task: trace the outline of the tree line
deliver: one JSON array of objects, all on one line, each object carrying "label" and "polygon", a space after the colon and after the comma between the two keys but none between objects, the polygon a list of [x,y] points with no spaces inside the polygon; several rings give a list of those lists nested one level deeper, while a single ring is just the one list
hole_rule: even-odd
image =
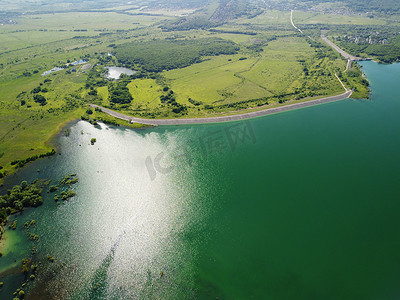
[{"label": "tree line", "polygon": [[160,72],[164,70],[168,70],[186,67],[192,64],[200,62],[203,56],[211,56],[236,54],[240,47],[233,42],[217,38],[201,38],[203,39],[185,40],[159,40],[147,41],[139,43],[128,43],[115,47],[115,54],[119,62],[130,68],[134,68],[139,64],[144,70],[152,72]]}]

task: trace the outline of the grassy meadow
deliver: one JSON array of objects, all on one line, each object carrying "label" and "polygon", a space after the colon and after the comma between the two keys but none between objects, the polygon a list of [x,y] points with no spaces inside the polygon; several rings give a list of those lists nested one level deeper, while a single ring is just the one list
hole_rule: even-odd
[{"label": "grassy meadow", "polygon": [[318,24],[341,25],[347,24],[356,25],[385,25],[387,24],[386,20],[379,18],[373,18],[373,19],[363,16],[354,16],[334,14],[323,14],[315,12],[308,12],[294,11],[293,15],[293,19],[294,23],[299,25],[302,24]]}]

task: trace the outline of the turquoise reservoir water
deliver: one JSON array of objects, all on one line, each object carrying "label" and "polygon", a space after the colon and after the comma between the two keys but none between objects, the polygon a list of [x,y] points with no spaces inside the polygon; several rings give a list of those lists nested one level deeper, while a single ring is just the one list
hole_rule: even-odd
[{"label": "turquoise reservoir water", "polygon": [[[38,177],[60,179],[66,174],[77,173],[80,181],[74,188],[78,196],[59,207],[48,193],[44,205],[18,216],[19,225],[33,218],[37,220],[35,231],[40,237],[40,242],[36,243],[38,258],[46,261],[47,254],[55,257],[55,263],[44,263],[40,274],[31,287],[29,299],[339,299],[400,299],[400,204],[399,200],[400,160],[400,64],[382,65],[366,61],[363,65],[373,92],[370,100],[347,100],[236,123],[158,128],[139,131],[109,127],[102,124],[100,129],[81,121],[71,125],[69,137],[61,136],[58,141],[61,154],[29,165],[12,180],[17,181]],[[29,254],[32,242],[27,241],[26,232],[21,228],[13,233],[17,241],[0,261],[0,271]],[[0,297],[6,299],[11,287],[18,286],[18,274],[2,277],[5,284]],[[89,144],[92,137],[98,139],[94,146]]]}]

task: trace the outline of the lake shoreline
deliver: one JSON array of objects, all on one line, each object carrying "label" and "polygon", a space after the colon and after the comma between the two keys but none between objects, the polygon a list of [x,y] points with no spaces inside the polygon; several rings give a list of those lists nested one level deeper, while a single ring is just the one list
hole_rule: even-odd
[{"label": "lake shoreline", "polygon": [[[67,120],[59,124],[55,130],[50,134],[48,139],[43,143],[56,151],[54,155],[60,154],[57,141],[66,131],[69,128],[78,122],[83,120],[81,118],[75,117]],[[12,183],[13,179],[11,178],[26,166],[39,160],[49,156],[44,157],[38,157],[38,159],[31,161],[27,163],[21,168],[16,169],[14,168],[11,172],[7,172],[4,177],[0,179],[0,194],[5,187],[14,185]],[[123,127],[129,129],[142,130],[150,128],[154,126],[144,124],[140,127],[130,127],[129,124],[123,125],[110,124],[101,120],[97,121],[113,126]],[[37,155],[40,156],[41,154]],[[0,249],[1,252],[1,246]]]},{"label": "lake shoreline", "polygon": [[347,92],[337,95],[322,98],[313,100],[308,100],[301,102],[279,106],[272,107],[260,110],[256,110],[251,112],[247,112],[239,113],[239,111],[234,112],[234,114],[230,115],[211,117],[188,118],[174,119],[144,119],[127,115],[95,104],[89,104],[91,107],[101,109],[105,113],[113,117],[128,121],[142,124],[155,126],[162,125],[181,125],[214,123],[229,122],[250,119],[288,111],[326,103],[348,99],[352,96],[352,91],[347,91]]},{"label": "lake shoreline", "polygon": [[[295,103],[280,105],[259,110],[256,108],[249,108],[250,112],[246,112],[246,110],[232,112],[232,114],[226,115],[194,118],[168,119],[144,119],[123,114],[95,104],[89,104],[90,107],[101,109],[103,113],[110,115],[112,117],[137,124],[144,125],[141,127],[133,128],[128,125],[119,125],[127,128],[141,130],[156,126],[165,125],[178,125],[201,124],[207,124],[238,121],[266,116],[272,114],[298,109],[341,100],[350,99],[353,91],[347,91],[347,92],[337,95],[299,102]],[[59,154],[56,139],[69,127],[82,119],[75,117],[60,123],[56,130],[54,130],[45,143],[47,145],[54,148],[56,152],[55,155]],[[0,187],[4,186],[10,176],[18,172],[19,168],[10,173],[6,173],[4,177],[0,181]]]}]

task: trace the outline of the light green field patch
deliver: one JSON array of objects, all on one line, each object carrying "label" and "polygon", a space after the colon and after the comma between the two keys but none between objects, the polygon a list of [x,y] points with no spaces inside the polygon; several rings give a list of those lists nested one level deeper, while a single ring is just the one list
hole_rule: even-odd
[{"label": "light green field patch", "polygon": [[16,37],[10,34],[6,33],[2,33],[1,35],[0,33],[0,42],[1,40],[0,47],[0,52],[14,50],[20,48],[26,47],[27,45],[26,41],[19,39]]},{"label": "light green field patch", "polygon": [[139,8],[132,10],[127,10],[127,12],[134,14],[143,13],[157,15],[161,15],[175,17],[187,16],[195,11],[195,9],[178,9],[160,8],[156,9],[154,8],[148,9],[150,8],[142,7],[144,8]]},{"label": "light green field patch", "polygon": [[129,83],[127,87],[132,95],[133,99],[132,105],[144,105],[148,107],[156,107],[160,102],[160,97],[163,93],[162,92],[162,87],[153,79],[137,79]]},{"label": "light green field patch", "polygon": [[225,103],[230,103],[243,101],[260,98],[265,97],[272,96],[273,94],[256,84],[248,80],[244,80],[241,84],[237,86],[232,95],[226,98]]},{"label": "light green field patch", "polygon": [[102,87],[98,87],[97,90],[98,95],[102,100],[102,105],[105,106],[109,106],[110,104],[109,100],[109,96],[108,87],[106,86]]},{"label": "light green field patch", "polygon": [[274,94],[285,92],[292,84],[301,74],[301,67],[298,63],[291,61],[266,60],[262,60],[255,65],[253,69],[249,71],[242,74],[246,79],[261,87],[262,87]]},{"label": "light green field patch", "polygon": [[[75,30],[92,30],[96,29],[117,30],[125,30],[137,28],[140,25],[149,26],[165,18],[166,17],[153,16],[135,15],[135,16],[110,12],[75,12],[71,13],[44,14],[34,15],[28,15],[19,19],[18,27],[24,29],[45,29],[50,28],[54,29]],[[76,33],[79,35],[80,31]]]},{"label": "light green field patch", "polygon": [[201,63],[193,65],[183,69],[169,71],[164,73],[167,79],[171,80],[171,87],[176,93],[180,102],[185,103],[188,97],[206,103],[212,103],[216,101],[220,101],[230,97],[233,92],[240,87],[243,80],[235,76],[235,72],[239,72],[248,69],[256,62],[256,58],[243,60],[239,60],[240,55],[234,55],[230,56],[223,56],[215,57]]},{"label": "light green field patch", "polygon": [[[295,37],[288,37],[272,41],[259,56],[252,56],[241,54],[230,56],[215,57],[201,63],[182,69],[169,71],[164,73],[167,79],[171,80],[171,86],[178,96],[178,100],[183,104],[188,97],[206,103],[228,103],[253,99],[294,92],[295,87],[301,86],[300,80],[303,67],[298,61],[312,58],[313,51],[303,39]],[[243,60],[238,58],[248,58]]]},{"label": "light green field patch", "polygon": [[243,18],[236,21],[236,23],[241,24],[257,24],[261,25],[276,24],[286,24],[290,25],[290,11],[267,10],[266,10],[265,12],[252,19]]},{"label": "light green field patch", "polygon": [[228,40],[230,40],[236,43],[242,43],[246,42],[250,39],[254,38],[254,36],[247,35],[241,34],[220,33],[219,33],[214,36]]},{"label": "light green field patch", "polygon": [[244,55],[240,54],[235,55],[228,55],[230,56],[223,55],[215,57],[211,57],[205,58],[205,61],[201,62],[182,69],[177,69],[165,72],[164,73],[168,79],[176,80],[174,79],[184,78],[188,76],[195,76],[200,73],[207,72],[211,70],[216,70],[220,69],[224,71],[228,71],[237,72],[245,70],[251,66],[257,59],[253,58],[245,60],[239,60]]},{"label": "light green field patch", "polygon": [[217,71],[213,70],[203,72],[199,73],[194,76],[188,76],[172,82],[171,86],[178,96],[178,102],[185,103],[187,98],[191,98],[206,103],[211,103],[225,99],[226,89],[238,84],[242,81],[235,77],[232,72],[220,70]]},{"label": "light green field patch", "polygon": [[24,159],[31,156],[48,152],[52,149],[52,145],[49,144],[50,140],[55,134],[59,133],[62,127],[69,121],[79,118],[82,113],[82,110],[76,110],[71,112],[56,114],[47,114],[43,111],[42,118],[38,116],[32,119],[29,112],[19,111],[17,116],[14,111],[10,111],[0,114],[0,127],[4,127],[8,129],[8,132],[1,136],[0,151],[3,155],[0,159],[0,165],[6,167],[9,162],[15,159]]},{"label": "light green field patch", "polygon": [[291,92],[290,87],[292,87],[294,82],[301,76],[302,70],[302,66],[297,60],[311,57],[312,51],[307,44],[299,38],[283,38],[278,40],[270,42],[268,46],[263,49],[262,56],[256,64],[248,71],[240,73],[241,76],[259,86],[274,94],[277,94],[287,92]]},{"label": "light green field patch", "polygon": [[49,43],[53,42],[72,38],[77,35],[84,36],[89,36],[98,35],[98,33],[90,32],[89,31],[85,32],[63,31],[46,31],[30,30],[17,32],[5,33],[0,35],[0,39],[2,42],[0,45],[0,51],[12,50],[38,45],[45,43]]},{"label": "light green field patch", "polygon": [[307,55],[307,56],[313,53],[312,47],[311,49],[308,44],[304,39],[297,37],[285,37],[276,40],[269,43],[267,49],[263,50],[266,51],[270,51],[268,50],[275,51],[273,50],[282,52],[282,55],[286,56],[290,55],[294,57],[294,56],[299,55]]},{"label": "light green field patch", "polygon": [[98,9],[101,11],[111,11],[109,10],[118,11],[124,11],[129,12],[129,10],[135,10],[140,8],[141,6],[131,4],[133,5],[121,5],[113,7],[106,7],[108,8]]},{"label": "light green field patch", "polygon": [[341,15],[320,14],[316,13],[295,11],[293,13],[293,20],[295,24],[324,24],[337,25],[341,24],[364,25],[386,25],[387,22],[384,20],[376,18],[371,19],[371,18],[355,16]]},{"label": "light green field patch", "polygon": [[9,82],[0,82],[0,102],[10,104],[8,103],[14,102],[18,94],[22,92],[28,92],[38,85],[39,85],[40,79],[36,76],[32,78],[19,78],[13,81]]}]

